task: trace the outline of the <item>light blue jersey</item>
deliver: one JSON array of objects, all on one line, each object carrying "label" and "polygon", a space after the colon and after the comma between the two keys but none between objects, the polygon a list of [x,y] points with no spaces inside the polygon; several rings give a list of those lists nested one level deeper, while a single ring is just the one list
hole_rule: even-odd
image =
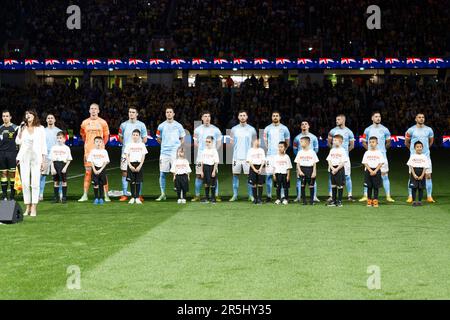
[{"label": "light blue jersey", "polygon": [[185,133],[184,129],[182,125],[176,121],[169,122],[166,120],[158,126],[156,136],[157,134],[157,138],[161,139],[161,156],[166,156],[175,158],[177,149],[180,147],[181,143],[180,139],[185,137]]},{"label": "light blue jersey", "polygon": [[61,131],[62,130],[56,127],[52,128],[46,127],[45,129],[46,141],[48,153],[49,156],[50,154],[51,148],[55,145],[57,144],[57,133]]},{"label": "light blue jersey", "polygon": [[416,124],[408,129],[405,135],[407,139],[408,138],[411,139],[410,150],[411,154],[415,154],[414,144],[418,141],[420,141],[423,145],[423,154],[429,157],[430,155],[430,150],[429,139],[434,137],[434,133],[432,129],[431,128],[427,126],[422,127],[418,128]]},{"label": "light blue jersey", "polygon": [[334,135],[339,135],[343,136],[343,144],[342,146],[348,154],[349,152],[349,145],[350,141],[354,141],[355,140],[353,132],[348,128],[347,127],[341,128],[337,126],[336,127],[330,130],[329,135],[332,137],[336,136]]},{"label": "light blue jersey", "polygon": [[367,144],[369,143],[369,139],[372,137],[376,137],[378,140],[378,144],[377,148],[386,158],[386,141],[389,141],[391,136],[390,131],[384,126],[380,124],[378,125],[372,124],[372,125],[366,128],[364,132],[363,138],[365,139]]},{"label": "light blue jersey", "polygon": [[319,149],[319,145],[318,138],[313,134],[309,132],[306,134],[301,133],[294,138],[293,145],[293,149],[294,155],[297,155],[299,149],[301,148],[300,143],[300,139],[303,137],[309,137],[310,139],[310,148],[316,153],[318,153]]},{"label": "light blue jersey", "polygon": [[248,152],[251,147],[252,141],[256,138],[257,134],[255,128],[250,125],[246,124],[244,125],[238,124],[231,129],[231,137],[233,140],[233,160],[246,160]]},{"label": "light blue jersey", "polygon": [[122,153],[123,155],[126,145],[129,144],[132,140],[132,133],[136,128],[140,131],[142,139],[146,137],[147,137],[147,131],[146,127],[144,123],[138,120],[134,122],[127,120],[120,125],[119,132],[120,136],[121,134],[123,143],[122,148]]},{"label": "light blue jersey", "polygon": [[217,145],[217,141],[221,141],[222,139],[222,134],[219,129],[215,126],[211,124],[211,125],[207,126],[203,125],[198,126],[194,131],[194,138],[196,139],[198,146],[198,154],[200,154],[206,147],[205,141],[208,136],[212,136],[214,139],[214,145]]},{"label": "light blue jersey", "polygon": [[290,139],[290,133],[288,129],[285,125],[281,124],[277,125],[272,124],[268,125],[264,130],[264,137],[267,142],[267,156],[272,156],[278,154],[278,146],[279,142],[284,141],[287,139]]}]

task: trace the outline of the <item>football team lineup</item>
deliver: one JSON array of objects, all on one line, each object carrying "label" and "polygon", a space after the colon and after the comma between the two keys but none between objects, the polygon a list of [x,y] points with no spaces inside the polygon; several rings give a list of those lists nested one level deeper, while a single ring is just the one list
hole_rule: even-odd
[{"label": "football team lineup", "polygon": [[[258,138],[255,128],[247,123],[248,117],[247,110],[237,112],[238,124],[229,131],[230,140],[227,144],[226,164],[231,164],[232,178],[232,194],[228,201],[233,202],[238,200],[240,175],[245,175],[248,200],[258,205],[264,202],[288,205],[291,182],[295,189],[294,202],[313,205],[319,202],[316,179],[319,145],[317,137],[309,131],[309,123],[305,120],[301,122],[301,131],[292,141],[294,166],[287,152],[291,144],[291,136],[288,128],[282,124],[280,111],[271,111],[272,123],[262,131],[262,138]],[[19,127],[12,124],[10,112],[6,110],[2,112],[2,147],[5,151],[1,157],[2,169],[2,199],[13,198],[21,182],[26,209],[24,215],[36,216],[38,202],[43,200],[46,176],[52,175],[54,187],[53,202],[67,203],[67,180],[82,176],[67,176],[72,157],[70,148],[65,144],[67,135],[55,126],[55,116],[49,113],[46,118],[47,128],[42,127],[35,111],[29,109],[25,114],[25,121]],[[192,172],[195,176],[192,202],[215,203],[222,200],[219,191],[219,166],[223,159],[223,135],[219,128],[211,124],[211,113],[206,110],[201,113],[202,124],[195,128],[193,138],[195,152],[194,171],[190,168],[191,146],[185,142],[186,133],[182,125],[175,120],[175,109],[170,105],[165,108],[166,121],[158,125],[156,136],[160,145],[159,170],[159,182],[160,196],[154,200],[159,202],[166,200],[166,181],[169,175],[172,179],[179,204],[186,204]],[[105,146],[109,140],[109,128],[107,122],[100,117],[100,106],[94,102],[89,109],[90,117],[81,124],[80,134],[84,142],[84,172],[83,195],[77,202],[87,202],[91,184],[94,191],[94,204],[100,205],[110,201],[108,179],[106,173],[118,168],[107,168],[111,161]],[[375,110],[371,117],[372,124],[365,129],[362,144],[366,151],[359,162],[364,170],[363,196],[358,200],[370,207],[379,207],[379,189],[384,188],[387,203],[395,202],[391,193],[387,152],[391,143],[391,132],[381,124],[381,113]],[[138,120],[139,112],[138,107],[132,106],[128,110],[128,119],[120,125],[119,138],[122,144],[120,164],[122,191],[119,201],[131,204],[142,204],[144,200],[142,185],[146,175],[143,167],[148,150],[145,145],[148,136],[145,124]],[[344,187],[349,202],[355,202],[351,175],[352,167],[349,155],[355,146],[355,135],[346,125],[346,116],[340,113],[336,118],[336,127],[331,129],[328,134],[329,153],[326,158],[328,177],[328,193],[327,206],[342,207]],[[409,168],[408,195],[407,202],[421,207],[425,189],[428,203],[435,203],[432,194],[432,169],[430,149],[434,141],[433,129],[425,125],[425,115],[418,112],[415,118],[416,123],[406,131],[405,144],[410,151],[410,157],[405,165]],[[35,161],[31,155],[36,151],[43,156],[41,161]],[[29,177],[32,170],[38,173],[31,178],[20,180],[20,173]],[[14,166],[15,162],[20,169],[16,174]],[[8,179],[11,191],[8,198]],[[221,184],[221,189],[227,188]]]}]

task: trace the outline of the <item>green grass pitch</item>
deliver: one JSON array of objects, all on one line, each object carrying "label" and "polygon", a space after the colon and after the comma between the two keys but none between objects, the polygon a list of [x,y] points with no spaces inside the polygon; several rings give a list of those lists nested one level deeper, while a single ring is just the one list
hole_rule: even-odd
[{"label": "green grass pitch", "polygon": [[[323,152],[320,156],[319,193],[322,202],[314,207],[291,204],[284,206],[269,204],[255,206],[245,201],[245,180],[241,177],[241,201],[232,204],[227,201],[214,205],[197,203],[177,204],[172,190],[167,191],[172,198],[162,204],[154,201],[159,192],[158,181],[157,150],[150,150],[153,160],[147,162],[144,186],[145,202],[142,207],[114,201],[103,206],[75,202],[81,194],[82,177],[69,180],[70,203],[63,205],[45,201],[39,204],[38,218],[25,217],[25,222],[14,225],[0,225],[0,299],[432,299],[450,299],[450,188],[448,163],[450,150],[437,150],[433,152],[434,196],[437,203],[414,209],[405,203],[407,182],[406,150],[390,150],[391,188],[396,204],[385,204],[382,190],[380,209],[368,208],[361,204],[344,202],[344,208],[328,208],[323,204],[327,194],[327,177]],[[227,200],[231,192],[231,167],[221,166],[219,176],[221,195]],[[81,269],[81,290],[67,289],[67,268],[74,265]],[[381,290],[369,290],[367,284],[369,266],[379,266]],[[357,199],[362,193],[362,168],[353,168],[353,190]],[[110,189],[120,189],[120,174],[117,169],[109,172]],[[68,175],[76,176],[82,173],[79,149]],[[357,166],[363,156],[359,150],[352,153],[353,166]],[[111,166],[118,166],[117,150],[113,153]],[[51,200],[52,188],[48,183],[45,197]],[[173,186],[169,179],[168,190]]]}]

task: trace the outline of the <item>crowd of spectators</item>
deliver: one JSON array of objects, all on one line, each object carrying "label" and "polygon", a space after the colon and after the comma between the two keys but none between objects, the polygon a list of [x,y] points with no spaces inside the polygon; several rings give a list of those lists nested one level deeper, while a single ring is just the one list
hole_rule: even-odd
[{"label": "crowd of spectators", "polygon": [[88,108],[91,103],[98,102],[101,108],[101,115],[109,124],[112,133],[117,133],[120,123],[127,119],[128,106],[135,105],[140,109],[140,119],[146,123],[150,133],[154,134],[159,123],[165,120],[164,108],[168,105],[174,106],[177,120],[192,134],[194,127],[194,121],[199,120],[201,111],[206,109],[212,113],[213,121],[224,133],[237,123],[237,112],[242,109],[248,110],[249,122],[257,129],[262,129],[271,122],[271,110],[280,110],[283,120],[293,135],[300,131],[300,122],[307,119],[310,123],[312,132],[325,139],[330,129],[335,126],[335,115],[342,113],[347,116],[347,126],[353,130],[355,134],[361,134],[366,126],[371,124],[371,112],[376,110],[381,112],[384,124],[390,129],[392,134],[402,135],[413,124],[416,113],[424,112],[426,116],[426,124],[433,128],[437,137],[450,133],[450,83],[437,82],[432,78],[386,78],[384,84],[374,84],[367,81],[361,85],[354,81],[344,81],[333,86],[330,82],[319,84],[306,81],[299,84],[284,81],[280,79],[270,79],[268,88],[255,78],[248,79],[240,88],[230,89],[215,85],[204,84],[194,87],[184,87],[178,84],[171,88],[159,85],[135,84],[127,84],[121,89],[116,87],[104,91],[100,85],[75,87],[67,84],[56,84],[52,86],[30,86],[24,89],[12,88],[0,88],[0,109],[12,110],[15,123],[20,123],[25,110],[30,108],[38,110],[43,120],[46,112],[54,112],[62,129],[72,129],[74,133],[78,132],[82,120],[88,117]]},{"label": "crowd of spectators", "polygon": [[[56,1],[49,5],[47,1],[37,0],[17,0],[9,2],[5,19],[7,35],[10,40],[22,40],[28,43],[26,52],[22,54],[27,57],[42,58],[54,57],[65,58],[90,57],[123,57],[147,55],[153,35],[166,32],[164,22],[170,0],[136,0],[132,1],[124,0],[80,0],[70,4],[66,1]],[[66,12],[67,7],[72,4],[77,4],[81,10],[81,30],[69,30],[66,25],[66,21],[69,16]]]},{"label": "crowd of spectators", "polygon": [[66,9],[69,4],[65,1],[55,1],[50,7],[47,2],[39,0],[17,0],[8,2],[1,8],[2,16],[0,41],[21,39],[29,44],[24,55],[30,57],[116,57],[147,56],[152,39],[157,35],[174,38],[175,46],[167,50],[165,54],[178,57],[236,57],[361,56],[450,56],[450,2],[446,0],[416,0],[402,1],[380,0],[375,3],[381,8],[381,30],[369,30],[366,25],[368,6],[374,4],[368,0],[261,0],[80,0],[76,2],[81,7],[82,25],[81,30],[67,30],[66,25]]}]

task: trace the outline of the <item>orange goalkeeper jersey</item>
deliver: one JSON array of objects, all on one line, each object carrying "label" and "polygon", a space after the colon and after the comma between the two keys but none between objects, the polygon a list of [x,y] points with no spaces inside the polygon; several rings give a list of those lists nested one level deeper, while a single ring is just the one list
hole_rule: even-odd
[{"label": "orange goalkeeper jersey", "polygon": [[108,125],[106,121],[102,118],[98,118],[95,120],[88,118],[82,122],[81,127],[80,134],[84,142],[85,153],[89,153],[94,147],[94,141],[95,137],[99,136],[103,139],[105,146],[109,140],[109,134],[110,134]]}]

